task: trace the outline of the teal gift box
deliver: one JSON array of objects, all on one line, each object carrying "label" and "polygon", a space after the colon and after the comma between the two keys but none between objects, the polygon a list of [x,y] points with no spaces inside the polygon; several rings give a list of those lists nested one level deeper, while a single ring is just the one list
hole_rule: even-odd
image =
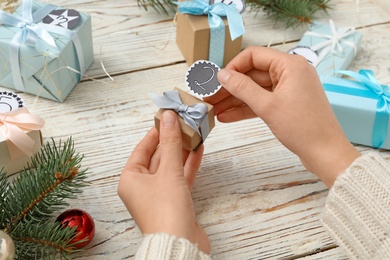
[{"label": "teal gift box", "polygon": [[[315,53],[308,53],[311,58],[311,62],[316,68],[316,70],[322,81],[328,77],[333,76],[335,71],[347,69],[350,64],[353,60],[360,46],[362,38],[362,34],[349,27],[336,27],[331,19],[328,24],[324,23],[314,22],[301,39],[299,43],[299,47],[305,47]],[[309,50],[304,50],[302,51],[306,52]],[[298,55],[302,53],[294,53]]]},{"label": "teal gift box", "polygon": [[[30,0],[24,0],[22,5],[18,7],[12,15],[2,12],[0,16],[0,86],[21,91],[60,102],[63,102],[93,62],[93,54],[91,24],[91,18],[89,14],[77,12],[79,16],[77,24],[72,28],[64,28],[58,25],[65,19],[70,20],[75,18],[71,16],[65,17],[60,15],[61,11],[67,9]],[[48,24],[43,22],[51,11],[57,11],[58,24]],[[24,22],[27,14],[31,14],[32,19],[39,19],[32,21]]]},{"label": "teal gift box", "polygon": [[389,123],[390,107],[390,93],[388,87],[379,83],[375,78],[373,72],[369,70],[360,70],[359,73],[348,71],[338,71],[340,73],[356,79],[350,79],[335,77],[329,77],[323,83],[326,94],[334,112],[341,126],[347,137],[352,143],[365,145],[377,148],[390,149]]}]

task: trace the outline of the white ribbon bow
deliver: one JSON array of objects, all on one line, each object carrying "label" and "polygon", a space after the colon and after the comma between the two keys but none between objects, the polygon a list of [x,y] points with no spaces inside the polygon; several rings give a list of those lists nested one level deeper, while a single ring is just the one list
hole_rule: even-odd
[{"label": "white ribbon bow", "polygon": [[355,42],[345,39],[355,33],[355,28],[351,27],[342,27],[337,29],[333,21],[334,20],[329,20],[330,30],[331,28],[331,34],[320,33],[311,31],[304,34],[306,35],[313,36],[326,39],[326,41],[322,42],[310,47],[313,51],[320,51],[319,57],[313,64],[314,68],[330,53],[337,55],[342,55],[343,51],[343,47],[342,44],[346,45],[354,49],[354,55],[356,55],[357,49]]}]

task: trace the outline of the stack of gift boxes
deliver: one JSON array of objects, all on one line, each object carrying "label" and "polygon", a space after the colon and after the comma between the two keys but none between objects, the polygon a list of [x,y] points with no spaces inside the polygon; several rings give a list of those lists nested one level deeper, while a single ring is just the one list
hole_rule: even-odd
[{"label": "stack of gift boxes", "polygon": [[[0,9],[0,85],[15,91],[21,91],[59,102],[63,102],[82,77],[93,61],[93,55],[91,21],[90,15],[81,12],[31,0],[23,0],[13,13],[8,13]],[[11,104],[17,97],[13,92],[4,92],[0,97],[0,167],[9,174],[16,172],[27,166],[31,156],[41,149],[42,139],[40,129],[43,125],[43,120],[34,115],[31,115],[25,107],[16,107]],[[23,122],[22,118],[27,121]]]},{"label": "stack of gift boxes", "polygon": [[390,138],[387,134],[389,127],[389,117],[390,113],[389,102],[390,93],[386,93],[388,87],[381,84],[376,80],[373,71],[361,70],[358,72],[347,71],[348,67],[358,53],[362,38],[362,34],[351,27],[337,27],[331,19],[328,23],[313,23],[309,29],[304,35],[296,48],[290,49],[290,53],[303,55],[314,66],[320,78],[329,101],[337,118],[349,140],[353,143],[365,145],[379,148],[390,149]]},{"label": "stack of gift boxes", "polygon": [[[24,0],[12,15],[0,10],[0,64],[1,68],[0,85],[12,89],[32,94],[62,103],[82,77],[93,61],[91,19],[89,15],[72,10],[30,0]],[[315,66],[333,109],[344,131],[351,142],[380,148],[390,149],[390,142],[387,135],[390,110],[388,106],[387,87],[378,82],[371,71],[361,71],[357,73],[345,71],[358,53],[362,37],[354,28],[338,27],[331,21],[327,23],[314,23],[304,35],[296,48],[291,49],[290,53],[303,55]],[[191,64],[198,60],[209,60],[223,67],[242,50],[242,36],[245,32],[241,14],[245,6],[243,1],[233,0],[234,4],[228,5],[216,0],[211,3],[207,0],[195,0],[187,2],[178,1],[177,27],[176,42],[188,64]],[[0,159],[15,157],[9,150],[13,144],[0,132]],[[23,129],[37,143],[27,154],[34,153],[40,147],[41,137],[39,129],[29,130]],[[188,149],[193,150],[204,140],[194,140],[197,136],[193,132],[182,135],[189,139],[185,142]],[[183,92],[178,92],[185,102],[195,102]],[[19,169],[27,162],[26,157],[23,163],[17,163]],[[209,117],[213,118],[211,106],[209,107]],[[346,75],[356,79],[346,79],[341,76]],[[0,116],[4,119],[7,113],[2,112]],[[9,169],[12,173],[18,169]],[[6,127],[2,120],[2,128]]]}]

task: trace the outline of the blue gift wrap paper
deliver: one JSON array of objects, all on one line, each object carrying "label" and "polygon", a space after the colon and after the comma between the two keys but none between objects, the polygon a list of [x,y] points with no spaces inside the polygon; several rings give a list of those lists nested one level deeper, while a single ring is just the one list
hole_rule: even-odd
[{"label": "blue gift wrap paper", "polygon": [[318,58],[314,65],[319,76],[322,82],[329,77],[334,76],[335,71],[347,69],[357,54],[362,40],[362,34],[351,27],[336,27],[333,21],[331,20],[327,23],[314,22],[309,29],[300,40],[299,45],[309,47],[317,52]]},{"label": "blue gift wrap paper", "polygon": [[[23,27],[10,25],[1,20],[11,20],[7,14],[0,14],[0,24],[3,23],[0,27],[0,85],[4,87],[21,91],[60,102],[63,102],[72,90],[81,79],[83,75],[93,62],[93,51],[92,42],[91,19],[90,14],[80,13],[80,20],[76,27],[70,29],[66,29],[56,25],[43,24],[41,20],[34,22]],[[16,20],[25,19],[22,15],[26,13],[26,9],[30,9],[32,17],[39,17],[39,11],[50,8],[54,10],[65,9],[65,8],[29,0],[24,0],[22,5],[18,7],[12,15]],[[40,35],[29,28],[36,27],[36,25],[43,27],[44,35]],[[15,55],[19,58],[15,61]]]}]

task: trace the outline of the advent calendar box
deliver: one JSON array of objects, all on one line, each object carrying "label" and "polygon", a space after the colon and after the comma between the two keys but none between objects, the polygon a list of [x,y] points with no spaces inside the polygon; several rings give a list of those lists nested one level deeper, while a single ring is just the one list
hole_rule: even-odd
[{"label": "advent calendar box", "polygon": [[75,10],[29,0],[24,0],[14,13],[10,14],[0,10],[4,19],[0,19],[0,85],[12,89],[32,94],[60,102],[64,101],[71,91],[82,78],[85,72],[93,62],[93,52],[91,26],[91,18],[89,14],[82,13]]}]

